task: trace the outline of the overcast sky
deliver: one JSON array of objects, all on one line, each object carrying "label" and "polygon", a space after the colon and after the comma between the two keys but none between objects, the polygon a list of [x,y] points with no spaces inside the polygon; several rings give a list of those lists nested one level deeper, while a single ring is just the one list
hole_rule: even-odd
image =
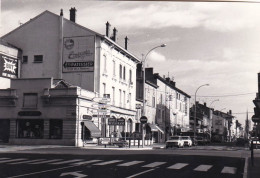
[{"label": "overcast sky", "polygon": [[[231,110],[239,121],[243,124],[246,117],[246,110],[250,111],[249,116],[251,118],[254,106],[252,102],[257,91],[257,73],[260,72],[260,4],[256,3],[190,2],[151,2],[125,1],[121,2],[117,1],[87,1],[41,0],[2,0],[1,27],[0,37],[1,36],[18,27],[20,23],[24,23],[33,18],[42,12],[48,10],[59,15],[60,9],[63,8],[65,18],[69,18],[69,11],[70,7],[76,7],[77,11],[77,23],[105,35],[105,23],[109,21],[112,28],[116,27],[118,31],[118,43],[124,47],[124,38],[126,35],[130,39],[128,47],[128,50],[140,58],[152,48],[165,42],[168,46],[164,48],[159,48],[150,53],[147,59],[148,67],[154,67],[154,71],[162,76],[174,77],[178,88],[192,96],[191,102],[193,103],[194,99],[193,95],[198,87],[209,82],[210,86],[201,88],[197,93],[200,103],[206,102],[209,106],[212,101],[220,99],[211,105],[216,109],[225,112]],[[231,96],[227,97],[226,95],[238,95],[243,94],[239,96]]]}]

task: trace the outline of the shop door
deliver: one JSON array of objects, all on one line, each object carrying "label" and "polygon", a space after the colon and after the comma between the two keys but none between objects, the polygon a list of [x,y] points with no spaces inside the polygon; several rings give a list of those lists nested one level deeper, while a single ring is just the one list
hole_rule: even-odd
[{"label": "shop door", "polygon": [[7,143],[9,142],[10,128],[10,120],[6,119],[2,119],[4,120],[0,120],[0,143]]}]

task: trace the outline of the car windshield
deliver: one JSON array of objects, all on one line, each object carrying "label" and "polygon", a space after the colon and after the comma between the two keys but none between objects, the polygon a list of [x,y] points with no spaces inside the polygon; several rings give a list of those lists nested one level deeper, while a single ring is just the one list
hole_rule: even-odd
[{"label": "car windshield", "polygon": [[178,137],[171,137],[170,140],[178,140],[180,138]]},{"label": "car windshield", "polygon": [[189,139],[189,137],[185,136],[186,137],[182,137],[182,139]]}]

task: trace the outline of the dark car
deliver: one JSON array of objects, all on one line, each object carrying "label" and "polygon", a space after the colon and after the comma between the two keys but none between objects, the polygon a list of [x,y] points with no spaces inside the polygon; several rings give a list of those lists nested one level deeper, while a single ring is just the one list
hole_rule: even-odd
[{"label": "dark car", "polygon": [[202,137],[198,136],[197,139],[196,137],[198,145],[206,145],[207,143],[207,141]]}]

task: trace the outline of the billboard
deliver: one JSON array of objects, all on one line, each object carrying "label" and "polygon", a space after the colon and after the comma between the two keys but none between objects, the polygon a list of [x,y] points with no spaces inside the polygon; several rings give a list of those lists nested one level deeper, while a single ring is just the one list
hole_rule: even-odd
[{"label": "billboard", "polygon": [[95,36],[79,36],[75,37],[64,37],[63,50],[63,72],[93,72],[94,70],[95,49]]},{"label": "billboard", "polygon": [[0,77],[11,78],[17,78],[18,74],[18,59],[16,58],[11,57],[6,55],[0,54]]}]

